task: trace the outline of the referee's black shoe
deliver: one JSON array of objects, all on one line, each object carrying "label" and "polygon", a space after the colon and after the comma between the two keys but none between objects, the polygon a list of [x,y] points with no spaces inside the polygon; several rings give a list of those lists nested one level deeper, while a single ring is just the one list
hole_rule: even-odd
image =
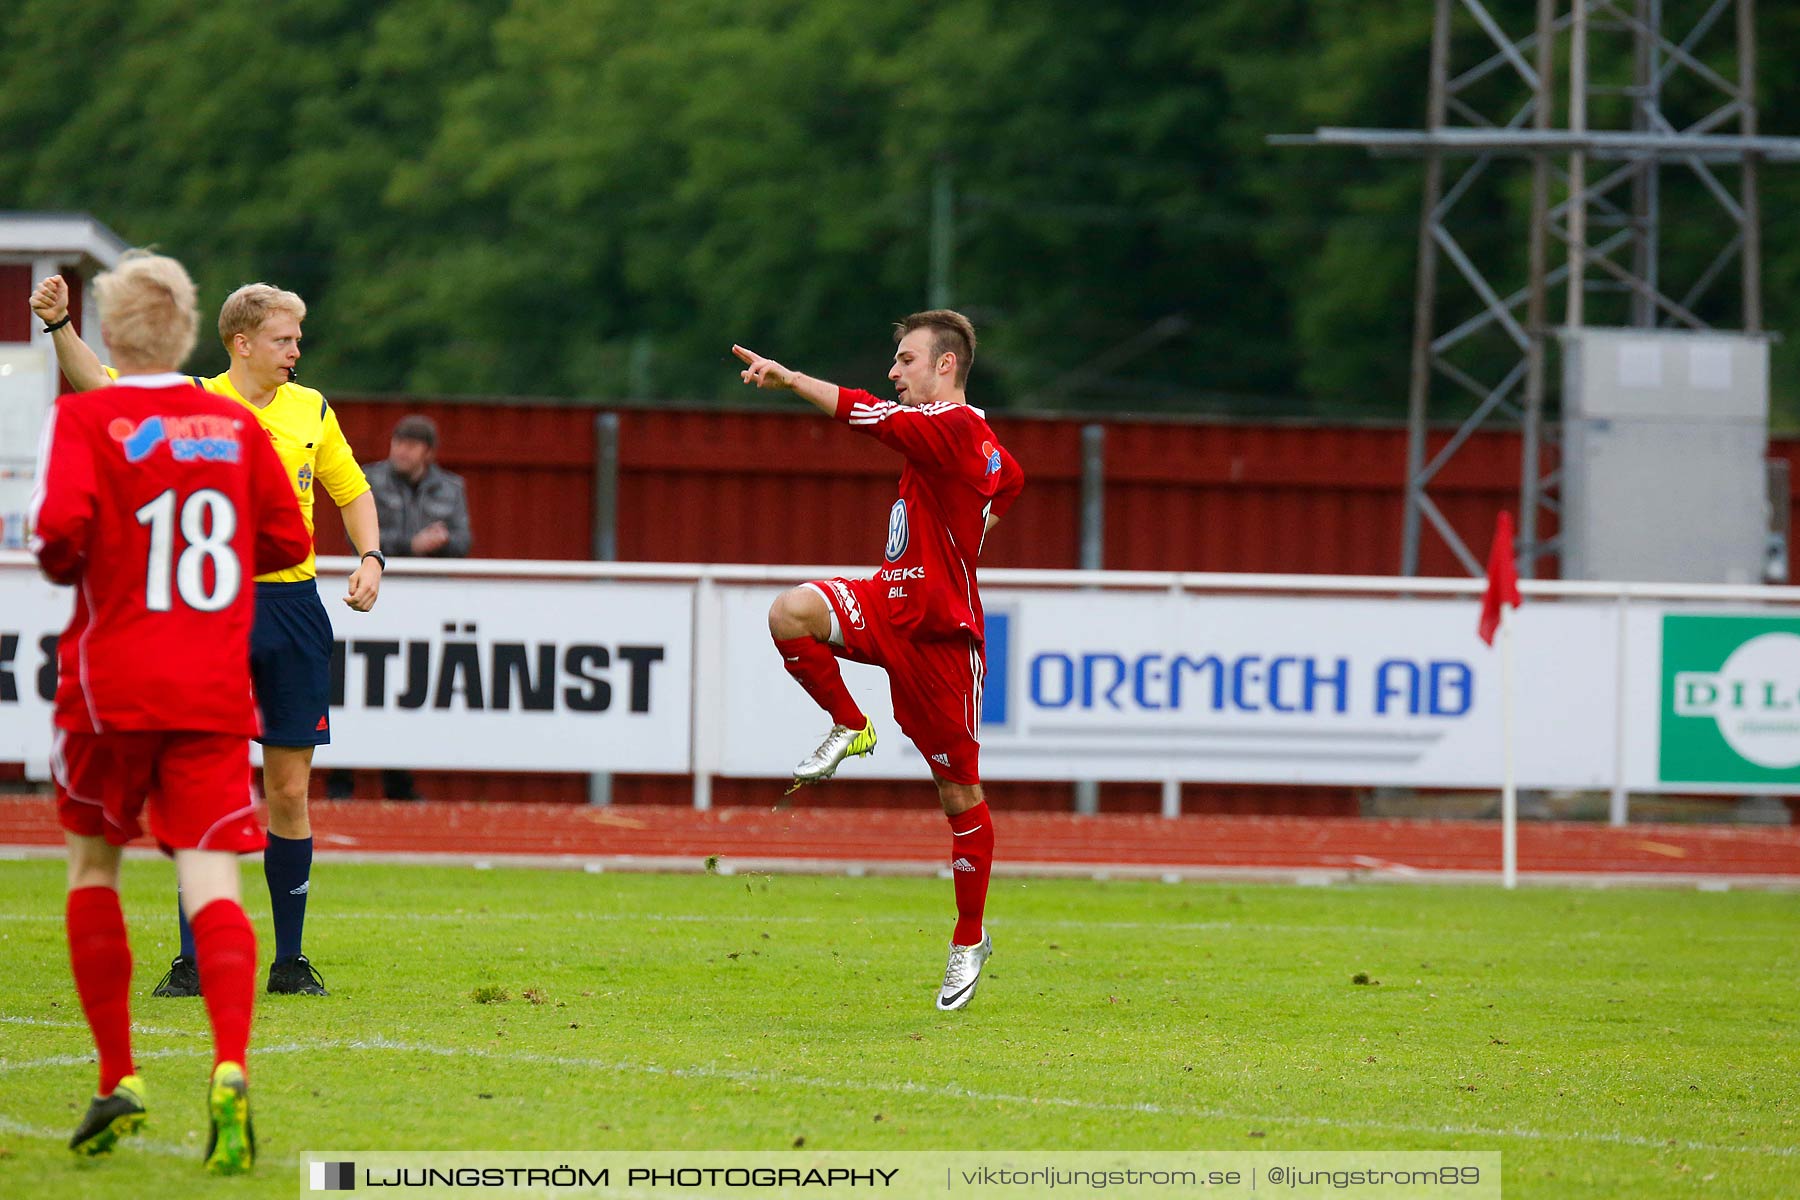
[{"label": "referee's black shoe", "polygon": [[198,997],[202,995],[200,979],[195,961],[179,955],[172,960],[168,970],[152,992],[153,997],[175,998]]},{"label": "referee's black shoe", "polygon": [[322,978],[304,954],[277,960],[271,964],[268,976],[267,992],[271,994],[310,995],[324,996],[329,994],[323,984]]}]

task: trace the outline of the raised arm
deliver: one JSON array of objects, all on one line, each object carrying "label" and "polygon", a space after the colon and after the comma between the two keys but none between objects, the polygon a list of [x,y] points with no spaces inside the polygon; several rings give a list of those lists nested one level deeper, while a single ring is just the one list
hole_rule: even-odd
[{"label": "raised arm", "polygon": [[744,347],[734,344],[731,351],[747,366],[739,373],[744,382],[765,390],[791,390],[829,416],[836,416],[839,390],[837,385],[794,371],[771,359],[766,358]]},{"label": "raised arm", "polygon": [[[81,339],[72,322],[63,324],[52,332],[51,337],[61,372],[77,391],[88,391],[107,386],[111,381],[97,354]],[[56,325],[68,316],[69,291],[65,280],[59,275],[52,275],[38,284],[30,298],[30,309],[47,325]]]}]

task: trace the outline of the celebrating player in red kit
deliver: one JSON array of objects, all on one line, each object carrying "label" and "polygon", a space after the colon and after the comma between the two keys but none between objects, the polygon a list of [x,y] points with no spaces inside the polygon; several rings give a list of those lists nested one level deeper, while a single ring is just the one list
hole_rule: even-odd
[{"label": "celebrating player in red kit", "polygon": [[61,397],[46,422],[31,515],[31,546],[46,578],[75,588],[73,616],[59,642],[53,768],[69,856],[67,926],[74,978],[99,1054],[99,1090],[69,1145],[78,1155],[102,1155],[146,1120],[145,1089],[132,1060],[129,1009],[131,958],[118,895],[120,848],[147,829],[175,862],[195,938],[216,1056],[207,1095],[212,1131],[204,1162],[212,1173],[240,1174],[253,1164],[254,1144],[244,1070],[255,986],[256,939],[239,901],[238,854],[262,849],[264,836],[251,798],[248,739],[259,731],[248,668],[255,574],[298,564],[311,553],[311,538],[270,438],[241,404],[205,391],[176,370],[193,348],[197,324],[194,286],[179,262],[134,251],[96,282],[104,338],[120,376],[116,386]]},{"label": "celebrating player in red kit", "polygon": [[834,725],[821,745],[794,770],[794,787],[828,780],[846,758],[868,754],[876,744],[876,730],[845,688],[836,657],[882,666],[888,673],[896,721],[926,759],[952,832],[952,866],[958,915],[937,1008],[952,1011],[968,1005],[993,946],[982,925],[994,843],[991,817],[979,782],[978,753],[985,662],[983,614],[975,567],[986,534],[1011,506],[1023,487],[1023,473],[964,394],[977,338],[969,319],[951,310],[934,310],[911,315],[896,326],[897,350],[888,376],[896,388],[896,403],[810,377],[735,345],[744,381],[762,388],[792,390],[828,415],[900,452],[906,460],[888,517],[884,564],[871,579],[823,579],[788,590],[770,607],[769,628],[789,672],[831,717]]}]

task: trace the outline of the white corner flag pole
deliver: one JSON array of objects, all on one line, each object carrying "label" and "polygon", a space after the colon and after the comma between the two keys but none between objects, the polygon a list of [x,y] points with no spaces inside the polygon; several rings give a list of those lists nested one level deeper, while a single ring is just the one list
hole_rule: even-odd
[{"label": "white corner flag pole", "polygon": [[1514,689],[1513,634],[1510,606],[1503,602],[1500,606],[1500,621],[1498,633],[1501,649],[1503,773],[1502,785],[1503,887],[1510,890],[1517,886],[1517,798],[1514,735]]}]

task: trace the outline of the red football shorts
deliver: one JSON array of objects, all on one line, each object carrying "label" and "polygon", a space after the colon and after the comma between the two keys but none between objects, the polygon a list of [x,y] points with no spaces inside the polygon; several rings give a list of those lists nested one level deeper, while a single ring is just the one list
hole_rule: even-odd
[{"label": "red football shorts", "polygon": [[173,731],[126,731],[97,734],[58,730],[52,759],[60,825],[80,836],[101,837],[114,846],[123,846],[145,832],[141,819],[147,810],[150,834],[164,850],[197,849],[242,853],[261,851],[267,842],[250,791],[249,741],[242,735]]},{"label": "red football shorts", "polygon": [[983,647],[973,636],[916,640],[894,627],[889,618],[885,583],[877,580],[835,578],[812,582],[834,608],[845,644],[831,648],[840,657],[881,667],[888,673],[894,715],[901,729],[924,756],[933,774],[956,784],[979,784],[979,733],[985,660]]}]

